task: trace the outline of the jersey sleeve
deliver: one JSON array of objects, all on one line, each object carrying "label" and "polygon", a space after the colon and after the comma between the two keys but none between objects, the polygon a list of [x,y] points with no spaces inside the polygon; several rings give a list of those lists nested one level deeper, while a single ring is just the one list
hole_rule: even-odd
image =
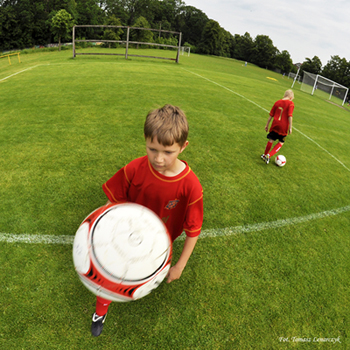
[{"label": "jersey sleeve", "polygon": [[132,175],[129,170],[129,166],[125,166],[122,168],[102,186],[103,190],[110,201],[116,203],[123,202],[127,201],[129,188],[130,188],[130,178]]},{"label": "jersey sleeve", "polygon": [[272,117],[274,117],[275,112],[276,108],[276,102],[271,109],[269,115]]},{"label": "jersey sleeve", "polygon": [[185,222],[184,223],[183,228],[187,236],[191,237],[195,237],[199,235],[201,231],[203,220],[203,192],[200,185],[200,190],[195,191],[197,195],[193,199],[193,201],[189,203],[186,214]]},{"label": "jersey sleeve", "polygon": [[288,110],[288,117],[293,117],[294,105],[293,101],[292,103],[290,103]]}]

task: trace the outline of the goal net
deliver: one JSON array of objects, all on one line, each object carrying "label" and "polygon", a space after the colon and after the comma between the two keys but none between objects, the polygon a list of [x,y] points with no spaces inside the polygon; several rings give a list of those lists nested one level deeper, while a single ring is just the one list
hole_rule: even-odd
[{"label": "goal net", "polygon": [[301,76],[297,74],[293,73],[290,72],[288,75],[288,79],[291,78],[294,80],[294,78],[297,82],[298,80],[298,83],[301,83]]},{"label": "goal net", "polygon": [[312,95],[316,95],[322,98],[327,98],[339,104],[344,105],[348,94],[348,88],[320,75],[311,73],[304,71],[303,80],[302,79],[301,90]]}]

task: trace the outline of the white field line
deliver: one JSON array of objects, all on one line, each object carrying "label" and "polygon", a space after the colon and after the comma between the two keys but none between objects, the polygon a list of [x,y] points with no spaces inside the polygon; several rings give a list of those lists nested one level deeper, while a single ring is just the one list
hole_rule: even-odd
[{"label": "white field line", "polygon": [[203,230],[200,235],[201,238],[210,237],[226,236],[230,236],[238,234],[242,234],[261,231],[271,229],[280,228],[286,226],[295,225],[307,222],[314,220],[337,215],[350,211],[350,206],[346,206],[341,208],[331,210],[312,214],[305,216],[279,220],[271,222],[267,222],[249,225],[232,227],[219,229],[215,229]]},{"label": "white field line", "polygon": [[[203,230],[198,238],[216,237],[223,236],[229,236],[254,232],[279,228],[286,226],[295,225],[315,220],[333,216],[348,212],[350,211],[350,205],[340,208],[326,211],[305,216],[279,220],[271,222],[265,222],[256,224],[224,228]],[[45,244],[52,244],[71,245],[73,244],[74,236],[60,235],[44,235],[0,233],[0,242],[13,243]],[[185,240],[185,235],[183,233],[178,240]]]},{"label": "white field line", "polygon": [[36,65],[23,70],[13,74],[4,78],[0,79],[0,82],[10,78],[14,76],[24,72],[40,66],[46,65],[50,65],[48,64],[38,64],[40,65]]},{"label": "white field line", "polygon": [[[182,69],[190,73],[210,82],[242,98],[253,104],[268,113],[269,113],[269,111],[253,101],[238,93],[218,83],[203,76],[183,68]],[[347,170],[350,172],[350,169],[347,167],[338,159],[327,150],[324,148],[311,138],[303,133],[299,130],[297,128],[293,127],[293,129],[300,133],[302,135],[309,140],[315,144],[339,163]]]}]

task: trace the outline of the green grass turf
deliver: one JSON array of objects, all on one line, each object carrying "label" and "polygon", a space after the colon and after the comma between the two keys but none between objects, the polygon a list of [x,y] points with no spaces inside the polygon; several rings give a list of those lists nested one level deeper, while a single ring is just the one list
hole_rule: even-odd
[{"label": "green grass turf", "polygon": [[[91,337],[89,328],[94,307],[94,297],[79,281],[73,267],[71,246],[0,242],[1,307],[0,348],[5,349],[265,349],[294,348],[302,345],[291,338],[311,338],[311,343],[302,343],[306,347],[315,347],[314,338],[340,338],[341,344],[322,343],[322,347],[349,348],[349,218],[349,209],[335,216],[316,219],[316,214],[350,205],[349,109],[332,105],[320,97],[308,95],[295,86],[294,131],[280,152],[288,159],[284,168],[264,164],[260,159],[267,141],[264,129],[270,107],[293,82],[281,75],[233,60],[195,55],[180,56],[180,63],[135,57],[126,60],[121,56],[78,56],[73,60],[71,51],[21,54],[21,63],[0,59],[0,233],[73,236],[85,216],[107,200],[100,186],[121,167],[134,158],[146,154],[142,132],[145,116],[149,110],[170,103],[178,105],[186,112],[190,125],[189,146],[182,155],[198,176],[203,186],[205,211],[203,229],[219,233],[217,237],[200,239],[180,280],[168,285],[164,283],[150,295],[136,302],[111,305],[103,333],[97,340]],[[272,222],[287,219],[286,226],[230,236],[219,236],[223,228]],[[290,220],[314,214],[314,220],[292,225]],[[180,256],[183,241],[174,243],[174,260]],[[159,50],[163,56],[174,57],[176,53]],[[142,50],[142,54],[156,55],[156,50]],[[280,337],[289,338],[289,342],[281,343]]]}]

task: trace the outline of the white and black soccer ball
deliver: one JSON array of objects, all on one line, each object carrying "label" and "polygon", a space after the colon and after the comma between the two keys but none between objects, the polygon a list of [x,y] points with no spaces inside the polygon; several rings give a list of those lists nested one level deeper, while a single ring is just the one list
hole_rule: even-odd
[{"label": "white and black soccer ball", "polygon": [[73,259],[76,270],[83,284],[96,295],[108,300],[120,302],[126,302],[139,299],[147,295],[161,283],[168,273],[171,264],[172,250],[172,243],[171,238],[163,222],[154,212],[143,206],[132,203],[124,203],[120,204],[110,204],[97,209],[88,216],[82,223],[76,233],[73,246]]},{"label": "white and black soccer ball", "polygon": [[281,155],[278,155],[275,159],[275,164],[280,167],[282,167],[286,164],[286,160],[285,156]]}]

